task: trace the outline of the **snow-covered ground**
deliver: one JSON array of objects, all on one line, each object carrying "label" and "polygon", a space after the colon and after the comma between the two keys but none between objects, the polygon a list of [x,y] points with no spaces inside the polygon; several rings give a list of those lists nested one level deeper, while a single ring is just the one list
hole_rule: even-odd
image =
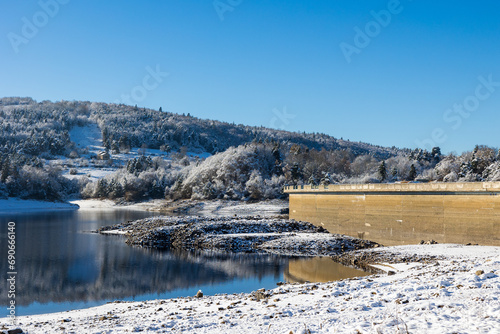
[{"label": "snow-covered ground", "polygon": [[[385,252],[396,257],[406,255],[437,256],[440,260],[411,263],[387,264],[378,266],[392,273],[318,284],[284,285],[268,291],[259,291],[249,294],[206,296],[142,302],[117,302],[94,308],[42,315],[17,317],[17,326],[28,333],[47,333],[57,331],[72,333],[177,332],[200,333],[409,333],[500,333],[500,247],[470,246],[444,244],[401,246],[363,250],[367,252]],[[10,319],[2,318],[0,322],[13,329]]]},{"label": "snow-covered ground", "polygon": [[72,142],[76,144],[78,148],[83,149],[87,148],[91,152],[96,153],[101,150],[105,150],[102,144],[102,132],[97,124],[91,124],[86,126],[80,127],[75,127],[69,131],[70,138]]},{"label": "snow-covered ground", "polygon": [[[97,124],[92,124],[82,127],[74,127],[69,133],[71,141],[75,143],[77,148],[81,150],[85,150],[89,153],[82,155],[87,158],[93,155],[96,156],[98,153],[106,150],[102,142],[102,136],[100,128]],[[124,163],[130,159],[136,158],[142,154],[149,156],[159,156],[168,157],[167,153],[157,149],[147,149],[133,148],[128,152],[124,152],[116,154],[112,154],[112,158],[115,162],[115,167],[111,168],[116,170],[118,166]],[[82,168],[82,170],[92,173],[94,169],[106,169],[105,167],[101,168],[92,167],[87,169]]]},{"label": "snow-covered ground", "polygon": [[17,198],[10,198],[6,199],[0,199],[0,214],[22,213],[31,212],[43,211],[64,210],[75,210],[79,208],[78,205],[70,203],[50,202],[43,201],[29,200],[24,200]]}]

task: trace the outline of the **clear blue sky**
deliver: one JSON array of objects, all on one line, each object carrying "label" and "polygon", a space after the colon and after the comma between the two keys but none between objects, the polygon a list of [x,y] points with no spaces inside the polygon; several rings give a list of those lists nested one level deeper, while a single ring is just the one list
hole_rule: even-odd
[{"label": "clear blue sky", "polygon": [[[138,105],[206,118],[251,125],[273,126],[293,131],[320,132],[347,139],[387,146],[410,147],[438,145],[445,152],[471,150],[476,143],[499,147],[500,104],[500,1],[399,1],[355,1],[349,0],[283,1],[244,0],[196,1],[175,0],[153,1],[103,0],[42,0],[43,6],[36,0],[2,1],[0,27],[0,96],[30,96],[38,100],[85,100],[106,102],[129,101]],[[148,72],[158,70],[162,72],[157,81]],[[121,95],[131,95],[130,99],[123,99]]]}]

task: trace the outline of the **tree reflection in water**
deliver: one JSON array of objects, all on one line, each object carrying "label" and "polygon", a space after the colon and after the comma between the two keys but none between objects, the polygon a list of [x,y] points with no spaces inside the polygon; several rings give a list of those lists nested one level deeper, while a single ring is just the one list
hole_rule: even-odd
[{"label": "tree reflection in water", "polygon": [[[103,302],[111,300],[128,299],[143,295],[161,295],[170,292],[205,286],[215,286],[230,282],[238,283],[247,280],[259,281],[266,277],[272,277],[271,284],[283,279],[283,274],[288,264],[288,258],[274,255],[198,253],[175,253],[148,249],[134,248],[126,245],[122,237],[101,235],[85,232],[94,230],[101,226],[153,216],[153,213],[116,210],[88,211],[60,212],[6,216],[0,217],[1,253],[7,255],[7,222],[16,221],[17,239],[17,264],[18,270],[16,303],[20,306],[29,306],[23,310],[30,314],[29,305],[33,303]],[[0,293],[0,305],[7,305],[8,301],[6,293]],[[7,262],[2,260],[0,271],[7,273]],[[4,279],[0,284],[0,291],[7,291],[7,283]]]}]

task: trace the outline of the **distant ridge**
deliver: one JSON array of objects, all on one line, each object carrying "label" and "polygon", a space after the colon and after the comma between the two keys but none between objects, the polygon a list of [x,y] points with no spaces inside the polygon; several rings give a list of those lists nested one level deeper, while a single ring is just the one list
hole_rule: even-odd
[{"label": "distant ridge", "polygon": [[208,152],[212,154],[223,151],[232,146],[237,146],[254,141],[267,142],[273,142],[284,146],[300,145],[310,149],[343,150],[349,150],[355,155],[369,154],[379,159],[385,159],[404,151],[396,148],[390,148],[359,142],[348,141],[324,134],[318,133],[300,133],[262,127],[239,125],[214,120],[200,119],[195,117],[120,104],[83,101],[64,101],[56,102],[46,101],[38,102],[28,97],[8,97],[0,99],[0,109],[4,116],[9,116],[13,110],[21,116],[13,117],[21,128],[24,122],[28,125],[41,120],[48,125],[53,124],[59,130],[68,131],[75,126],[88,124],[94,122],[98,124],[103,134],[103,142],[107,148],[124,146],[129,147],[145,147],[166,150],[178,150],[182,147],[194,152]]}]

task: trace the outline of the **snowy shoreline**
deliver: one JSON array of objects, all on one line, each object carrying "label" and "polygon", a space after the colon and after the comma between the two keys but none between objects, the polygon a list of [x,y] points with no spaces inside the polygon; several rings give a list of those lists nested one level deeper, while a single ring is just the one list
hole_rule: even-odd
[{"label": "snowy shoreline", "polygon": [[358,251],[383,253],[388,258],[427,258],[421,262],[379,263],[379,268],[389,273],[380,274],[326,283],[285,284],[268,291],[259,290],[251,294],[220,295],[139,302],[116,302],[93,308],[50,314],[17,317],[15,327],[9,318],[0,319],[3,329],[17,327],[28,333],[45,333],[59,329],[72,333],[172,332],[219,333],[255,333],[259,332],[274,333],[434,333],[500,333],[500,247],[440,244],[385,247]]}]

